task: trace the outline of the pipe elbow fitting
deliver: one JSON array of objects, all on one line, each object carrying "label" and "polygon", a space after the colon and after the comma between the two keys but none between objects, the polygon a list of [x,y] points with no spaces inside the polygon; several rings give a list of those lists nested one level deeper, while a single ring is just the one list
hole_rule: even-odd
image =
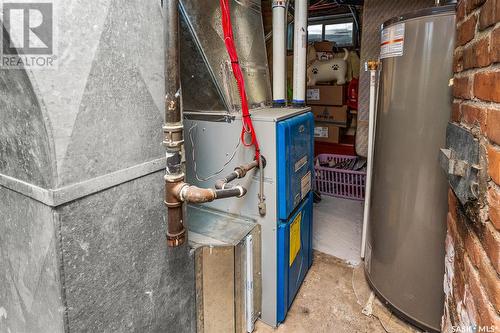
[{"label": "pipe elbow fitting", "polygon": [[220,179],[215,182],[214,187],[217,189],[223,189],[226,183],[226,179]]},{"label": "pipe elbow fitting", "polygon": [[240,198],[246,195],[247,191],[246,188],[243,187],[239,185],[237,186],[234,187],[234,188],[239,190],[240,192],[240,194],[236,197]]},{"label": "pipe elbow fitting", "polygon": [[178,193],[178,196],[181,201],[191,203],[204,203],[213,201],[216,197],[215,191],[211,189],[200,188],[192,185],[185,184],[185,185],[181,187]]}]

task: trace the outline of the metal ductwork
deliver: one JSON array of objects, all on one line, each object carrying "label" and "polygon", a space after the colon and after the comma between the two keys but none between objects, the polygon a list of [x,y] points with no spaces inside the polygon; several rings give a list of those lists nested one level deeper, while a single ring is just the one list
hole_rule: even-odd
[{"label": "metal ductwork", "polygon": [[[231,64],[224,42],[221,24],[221,11],[218,1],[180,0],[180,8],[182,17],[181,64],[181,73],[183,82],[188,83],[184,89],[184,110],[191,112],[212,112],[223,111],[236,112],[240,110],[240,99],[238,89],[232,73]],[[263,26],[260,1],[254,0],[231,1],[231,19],[233,23],[233,31],[241,68],[246,82],[246,91],[250,108],[260,107],[271,103],[272,98],[268,65],[263,29],[255,29]]]}]

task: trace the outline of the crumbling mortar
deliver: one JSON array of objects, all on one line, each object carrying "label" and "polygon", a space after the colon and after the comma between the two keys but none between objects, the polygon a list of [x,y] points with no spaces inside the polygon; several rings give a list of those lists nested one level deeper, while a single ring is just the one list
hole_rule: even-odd
[{"label": "crumbling mortar", "polygon": [[457,78],[470,77],[472,83],[473,81],[473,76],[478,73],[485,72],[492,72],[499,71],[500,69],[500,63],[494,63],[484,67],[476,67],[467,69],[460,72],[454,73],[454,77]]}]

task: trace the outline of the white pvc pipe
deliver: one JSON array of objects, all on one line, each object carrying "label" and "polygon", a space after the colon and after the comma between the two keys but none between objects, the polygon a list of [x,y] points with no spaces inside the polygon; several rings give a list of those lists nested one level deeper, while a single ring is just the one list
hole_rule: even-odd
[{"label": "white pvc pipe", "polygon": [[307,27],[308,5],[308,0],[295,0],[295,7],[294,32],[294,44],[293,89],[293,98],[292,103],[295,105],[305,105],[306,85],[306,74],[307,40]]},{"label": "white pvc pipe", "polygon": [[369,116],[368,148],[367,159],[367,169],[366,182],[365,195],[364,210],[362,234],[361,251],[361,258],[365,258],[366,242],[370,209],[371,198],[372,173],[373,165],[374,139],[376,116],[376,100],[377,96],[376,89],[376,78],[377,68],[374,69],[370,69],[370,83]]},{"label": "white pvc pipe", "polygon": [[273,55],[272,61],[273,63],[273,104],[277,106],[282,106],[286,104],[286,36],[285,32],[286,22],[285,24],[286,16],[286,1],[282,0],[275,0],[272,4],[272,9],[273,17],[272,21]]}]

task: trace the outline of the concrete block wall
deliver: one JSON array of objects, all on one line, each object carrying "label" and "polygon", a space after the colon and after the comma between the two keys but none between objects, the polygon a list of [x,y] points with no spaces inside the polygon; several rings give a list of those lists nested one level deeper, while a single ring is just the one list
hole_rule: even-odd
[{"label": "concrete block wall", "polygon": [[445,313],[443,317],[443,332],[494,332],[500,332],[500,63],[500,0],[460,0],[457,6],[457,28],[456,47],[454,55],[454,76],[452,121],[471,132],[480,142],[480,165],[483,171],[480,180],[478,201],[466,207],[460,204],[452,189],[449,190],[449,211],[447,219],[445,293]]}]

